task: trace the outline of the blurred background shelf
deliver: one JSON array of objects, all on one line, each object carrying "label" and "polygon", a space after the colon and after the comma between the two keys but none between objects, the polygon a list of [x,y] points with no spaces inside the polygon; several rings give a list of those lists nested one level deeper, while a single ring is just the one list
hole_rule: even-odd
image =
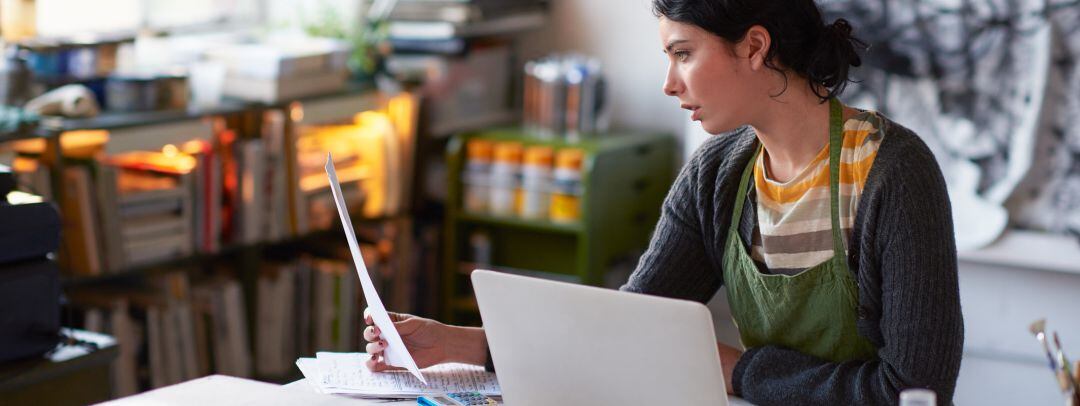
[{"label": "blurred background shelf", "polygon": [[[476,308],[467,299],[472,297],[471,286],[462,266],[526,273],[535,276],[600,286],[613,266],[644,251],[650,234],[660,213],[660,206],[673,178],[675,143],[670,136],[662,134],[613,132],[586,136],[580,141],[541,139],[516,127],[466,133],[451,139],[447,148],[448,213],[455,213],[446,221],[443,285],[445,299],[444,318],[453,322],[478,323]],[[462,177],[467,158],[464,148],[473,140],[520,143],[526,147],[545,146],[555,149],[577,149],[583,152],[582,173],[582,192],[579,198],[580,219],[567,223],[467,212],[463,209],[464,190]],[[478,237],[486,247],[476,247]],[[476,256],[489,256],[490,263]]]}]

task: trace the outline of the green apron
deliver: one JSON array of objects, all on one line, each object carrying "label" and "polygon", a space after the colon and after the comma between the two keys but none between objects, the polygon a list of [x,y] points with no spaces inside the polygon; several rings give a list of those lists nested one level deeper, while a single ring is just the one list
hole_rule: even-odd
[{"label": "green apron", "polygon": [[773,345],[792,349],[833,362],[877,359],[876,350],[873,344],[858,334],[856,328],[858,292],[854,277],[847,265],[839,214],[839,167],[842,144],[842,105],[835,99],[830,99],[830,142],[829,147],[830,205],[834,246],[834,256],[829,260],[793,276],[761,273],[747,252],[738,233],[747,188],[760,148],[748,164],[741,178],[726,243],[723,261],[723,276],[733,317],[738,327],[743,345],[748,348]]}]

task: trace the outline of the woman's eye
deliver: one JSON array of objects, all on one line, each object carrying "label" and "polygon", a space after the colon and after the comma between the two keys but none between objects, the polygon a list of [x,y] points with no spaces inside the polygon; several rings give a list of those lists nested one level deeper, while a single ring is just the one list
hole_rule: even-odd
[{"label": "woman's eye", "polygon": [[689,52],[687,51],[675,51],[674,54],[675,58],[680,61],[684,61],[689,56]]}]

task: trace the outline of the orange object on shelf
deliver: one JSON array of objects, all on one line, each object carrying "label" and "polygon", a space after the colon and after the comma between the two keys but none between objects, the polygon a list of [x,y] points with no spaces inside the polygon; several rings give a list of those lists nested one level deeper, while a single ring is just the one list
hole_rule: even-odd
[{"label": "orange object on shelf", "polygon": [[555,158],[555,169],[553,179],[553,192],[551,197],[550,220],[557,222],[572,222],[579,221],[581,216],[582,173],[584,157],[584,152],[579,149],[569,148],[558,151]]}]

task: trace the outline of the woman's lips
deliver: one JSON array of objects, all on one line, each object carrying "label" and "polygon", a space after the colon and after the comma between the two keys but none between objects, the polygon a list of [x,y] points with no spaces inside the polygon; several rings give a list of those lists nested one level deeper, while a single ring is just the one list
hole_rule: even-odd
[{"label": "woman's lips", "polygon": [[684,109],[690,110],[692,112],[691,119],[692,121],[696,121],[700,120],[700,106],[689,105],[687,104],[683,104],[680,106]]}]

